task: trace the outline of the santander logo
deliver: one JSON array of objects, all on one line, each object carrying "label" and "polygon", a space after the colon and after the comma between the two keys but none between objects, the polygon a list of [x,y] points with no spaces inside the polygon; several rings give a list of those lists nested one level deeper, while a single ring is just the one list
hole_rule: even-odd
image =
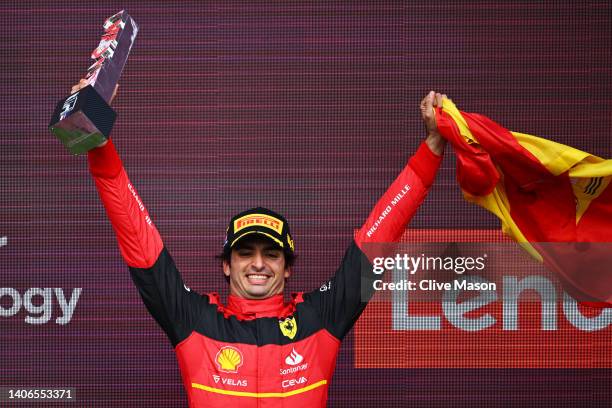
[{"label": "santander logo", "polygon": [[285,362],[287,364],[293,366],[300,364],[304,359],[303,356],[296,352],[294,348],[293,348],[291,354],[286,357]]},{"label": "santander logo", "polygon": [[286,368],[280,368],[280,375],[282,376],[295,373],[302,370],[306,370],[308,367],[308,363],[304,362],[304,357],[301,355],[293,348],[291,353],[285,358],[285,363],[292,367]]}]

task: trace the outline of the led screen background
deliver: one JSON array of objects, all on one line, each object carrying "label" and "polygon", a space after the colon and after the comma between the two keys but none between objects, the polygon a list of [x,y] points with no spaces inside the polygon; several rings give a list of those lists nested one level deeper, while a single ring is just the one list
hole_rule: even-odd
[{"label": "led screen background", "polygon": [[[0,386],[76,387],[78,400],[87,406],[186,406],[186,399],[171,346],[143,306],[123,264],[83,157],[71,157],[46,128],[54,106],[86,72],[106,18],[125,7],[141,28],[123,74],[114,108],[119,116],[112,135],[131,178],[189,286],[199,292],[228,291],[215,256],[221,248],[228,219],[238,211],[260,205],[280,211],[291,222],[299,258],[288,291],[315,289],[333,273],[353,234],[425,136],[417,105],[430,88],[445,92],[463,110],[482,113],[513,130],[542,136],[608,158],[612,156],[611,126],[612,6],[607,1],[573,2],[268,2],[53,2],[2,2],[2,90],[0,184],[0,236],[7,236],[8,244],[0,248],[0,286],[23,292],[36,287],[62,288],[67,298],[74,288],[83,288],[71,322],[62,326],[54,322],[61,313],[54,298],[52,320],[39,326],[25,323],[26,311],[0,321]],[[330,406],[471,406],[482,404],[604,406],[611,399],[612,375],[609,369],[414,369],[354,368],[353,333],[344,341],[330,392]],[[500,223],[484,211],[464,202],[454,178],[454,156],[449,149],[431,193],[410,226],[415,229],[495,230]],[[2,307],[10,307],[9,298],[2,298]],[[386,347],[377,340],[371,348]]]}]

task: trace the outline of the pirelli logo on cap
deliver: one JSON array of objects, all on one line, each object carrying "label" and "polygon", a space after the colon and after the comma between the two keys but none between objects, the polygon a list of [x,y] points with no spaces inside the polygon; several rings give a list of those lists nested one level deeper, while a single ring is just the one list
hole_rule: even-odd
[{"label": "pirelli logo on cap", "polygon": [[279,219],[266,214],[249,214],[240,218],[239,218],[234,221],[234,234],[245,228],[255,226],[261,226],[273,230],[280,235],[283,227],[283,222]]}]

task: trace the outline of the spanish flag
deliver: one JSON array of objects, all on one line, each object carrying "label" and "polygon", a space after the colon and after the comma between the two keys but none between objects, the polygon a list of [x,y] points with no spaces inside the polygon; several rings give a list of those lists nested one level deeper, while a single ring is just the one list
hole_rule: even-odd
[{"label": "spanish flag", "polygon": [[457,178],[465,198],[495,214],[501,221],[503,232],[515,240],[533,257],[558,274],[567,291],[578,300],[591,306],[612,307],[612,186],[612,162],[568,146],[530,135],[509,131],[485,116],[459,111],[451,100],[445,98],[441,107],[436,108],[436,118],[440,134],[451,143],[457,156]]}]

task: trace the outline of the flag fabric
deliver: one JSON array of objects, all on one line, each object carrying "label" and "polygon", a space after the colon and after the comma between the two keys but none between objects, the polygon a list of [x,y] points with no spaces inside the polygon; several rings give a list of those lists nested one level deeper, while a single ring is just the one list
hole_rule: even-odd
[{"label": "flag fabric", "polygon": [[557,274],[571,294],[579,300],[587,300],[591,306],[612,307],[612,204],[612,162],[568,146],[527,134],[509,131],[483,115],[459,111],[451,100],[445,98],[441,107],[436,108],[436,120],[441,135],[449,141],[457,156],[457,179],[466,199],[490,211],[500,219],[503,232],[515,240],[532,256]]}]

